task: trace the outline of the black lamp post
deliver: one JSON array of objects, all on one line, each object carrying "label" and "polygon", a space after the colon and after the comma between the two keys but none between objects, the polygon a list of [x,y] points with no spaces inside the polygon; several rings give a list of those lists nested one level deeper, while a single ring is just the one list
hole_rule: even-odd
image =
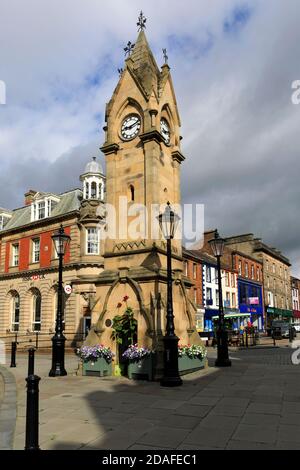
[{"label": "black lamp post", "polygon": [[167,242],[167,297],[166,332],[163,339],[164,345],[164,375],[160,382],[161,386],[172,387],[182,385],[182,381],[179,375],[178,364],[178,343],[179,339],[175,333],[173,307],[172,284],[172,268],[171,264],[172,260],[171,253],[171,241],[174,237],[174,236],[180,217],[171,210],[169,201],[164,212],[158,216],[160,228]]},{"label": "black lamp post", "polygon": [[49,373],[49,377],[62,376],[67,375],[64,364],[65,348],[65,342],[66,338],[63,334],[63,281],[62,277],[63,273],[63,259],[67,246],[70,241],[70,237],[65,233],[62,224],[59,229],[52,237],[59,260],[59,273],[57,307],[55,334],[52,339],[52,367]]},{"label": "black lamp post", "polygon": [[221,270],[221,264],[220,259],[223,254],[225,242],[219,235],[217,230],[215,233],[215,238],[209,241],[213,254],[217,260],[218,279],[219,295],[219,316],[217,332],[217,358],[214,364],[218,367],[227,367],[231,366],[231,362],[229,358],[228,351],[228,337],[227,332],[225,326],[224,316],[223,301],[222,291]]}]

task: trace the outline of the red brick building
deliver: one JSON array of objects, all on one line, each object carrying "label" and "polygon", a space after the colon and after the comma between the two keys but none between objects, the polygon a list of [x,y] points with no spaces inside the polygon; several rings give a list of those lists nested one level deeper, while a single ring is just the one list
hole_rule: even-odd
[{"label": "red brick building", "polygon": [[0,336],[8,336],[17,332],[19,336],[29,337],[37,332],[46,339],[50,339],[55,326],[57,298],[58,260],[51,236],[62,224],[66,233],[72,238],[64,258],[64,283],[72,285],[72,293],[65,297],[65,332],[68,339],[74,338],[75,334],[83,332],[90,325],[93,312],[93,301],[96,290],[92,279],[103,269],[103,261],[101,241],[101,211],[104,195],[104,184],[105,178],[100,164],[93,159],[86,167],[81,179],[83,183],[83,189],[75,189],[61,194],[45,193],[31,190],[26,193],[24,206],[14,210],[0,209]]}]

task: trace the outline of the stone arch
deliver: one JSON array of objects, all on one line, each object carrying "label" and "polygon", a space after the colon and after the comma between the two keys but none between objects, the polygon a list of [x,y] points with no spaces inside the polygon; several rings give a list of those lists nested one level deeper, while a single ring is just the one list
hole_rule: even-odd
[{"label": "stone arch", "polygon": [[126,107],[131,106],[135,108],[140,115],[143,121],[143,117],[144,111],[142,107],[138,101],[131,97],[127,97],[122,103],[116,113],[116,118],[119,119],[121,118],[123,113],[126,108]]},{"label": "stone arch", "polygon": [[185,308],[186,314],[188,318],[189,324],[189,329],[193,329],[194,328],[192,316],[189,307],[189,301],[184,284],[181,278],[179,281],[179,289],[181,290],[185,303]]},{"label": "stone arch", "polygon": [[162,106],[161,111],[161,116],[165,112],[169,119],[169,123],[171,128],[171,131],[174,132],[175,126],[175,122],[173,113],[169,104],[170,103],[166,103]]},{"label": "stone arch", "polygon": [[151,318],[146,309],[144,302],[143,294],[141,289],[137,282],[130,277],[126,277],[125,282],[122,278],[122,282],[120,279],[115,280],[113,284],[110,287],[106,295],[103,305],[103,307],[96,325],[97,329],[102,327],[103,318],[107,312],[107,306],[110,298],[113,292],[118,286],[118,285],[127,283],[132,289],[136,296],[139,306],[140,311],[145,321],[147,326],[147,330],[150,331],[153,329],[153,323]]},{"label": "stone arch", "polygon": [[[16,289],[14,288],[12,289],[8,289],[8,291],[6,294],[6,306],[8,314],[8,329],[12,331],[19,331],[19,327],[21,318],[20,312],[21,298],[20,292]],[[16,318],[14,318],[14,307],[16,299],[18,299],[18,320],[16,323]],[[19,325],[16,327],[17,323]]]}]

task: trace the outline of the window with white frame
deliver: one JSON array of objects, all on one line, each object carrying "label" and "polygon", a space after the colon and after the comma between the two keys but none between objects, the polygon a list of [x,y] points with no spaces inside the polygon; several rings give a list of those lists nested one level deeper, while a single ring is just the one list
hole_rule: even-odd
[{"label": "window with white frame", "polygon": [[41,329],[41,295],[39,291],[37,291],[33,294],[32,299],[32,319],[33,319],[32,323],[32,327],[33,331],[40,331]]},{"label": "window with white frame", "polygon": [[212,298],[212,289],[210,288],[206,288],[206,300],[210,302],[209,303],[211,302]]},{"label": "window with white frame", "polygon": [[231,273],[231,286],[234,287],[235,287],[235,274],[233,273]]},{"label": "window with white frame", "polygon": [[211,268],[208,266],[206,266],[206,282],[209,282],[210,284],[211,280]]},{"label": "window with white frame", "polygon": [[254,265],[251,265],[251,279],[254,279]]},{"label": "window with white frame", "polygon": [[40,239],[38,238],[33,240],[32,241],[32,262],[34,263],[38,263],[40,260]]},{"label": "window with white frame", "polygon": [[188,261],[186,261],[185,260],[184,265],[185,276],[188,276]]},{"label": "window with white frame", "polygon": [[12,216],[8,215],[0,214],[0,230],[3,230],[5,226],[11,217]]},{"label": "window with white frame", "polygon": [[232,305],[231,303],[232,307],[232,308],[236,308],[236,294],[234,293],[232,293]]},{"label": "window with white frame", "polygon": [[215,277],[215,284],[218,284],[218,272],[217,268],[214,269]]},{"label": "window with white frame", "polygon": [[97,255],[99,254],[100,234],[99,229],[96,227],[88,227],[86,230],[87,241],[86,248],[86,253],[88,254]]},{"label": "window with white frame", "polygon": [[242,274],[242,262],[243,261],[239,260],[238,265],[238,271],[240,277]]},{"label": "window with white frame", "polygon": [[230,286],[230,283],[229,272],[225,272],[225,285],[226,287]]},{"label": "window with white frame", "polygon": [[249,278],[248,277],[248,263],[245,263],[245,277]]},{"label": "window with white frame", "polygon": [[12,266],[18,266],[19,264],[19,244],[13,244],[12,247]]},{"label": "window with white frame", "polygon": [[34,201],[31,206],[31,219],[32,221],[41,220],[43,219],[51,216],[53,211],[55,207],[59,201],[59,198],[52,196],[50,197],[45,197],[45,198]]},{"label": "window with white frame", "polygon": [[11,303],[11,330],[15,332],[19,331],[20,313],[20,299],[19,295],[16,293],[12,296]]},{"label": "window with white frame", "polygon": [[193,279],[196,279],[197,277],[197,264],[195,263],[193,263]]}]

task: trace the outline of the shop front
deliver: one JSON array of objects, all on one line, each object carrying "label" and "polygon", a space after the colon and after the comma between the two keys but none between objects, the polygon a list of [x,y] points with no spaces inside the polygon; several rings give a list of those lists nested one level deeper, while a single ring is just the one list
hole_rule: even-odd
[{"label": "shop front", "polygon": [[241,313],[249,315],[251,324],[260,331],[264,330],[263,304],[262,285],[249,281],[238,280],[239,298],[239,308]]},{"label": "shop front", "polygon": [[287,322],[290,323],[293,321],[293,311],[291,310],[281,309],[273,307],[267,307],[266,309],[267,323],[267,327],[270,328],[272,320],[282,320]]}]

